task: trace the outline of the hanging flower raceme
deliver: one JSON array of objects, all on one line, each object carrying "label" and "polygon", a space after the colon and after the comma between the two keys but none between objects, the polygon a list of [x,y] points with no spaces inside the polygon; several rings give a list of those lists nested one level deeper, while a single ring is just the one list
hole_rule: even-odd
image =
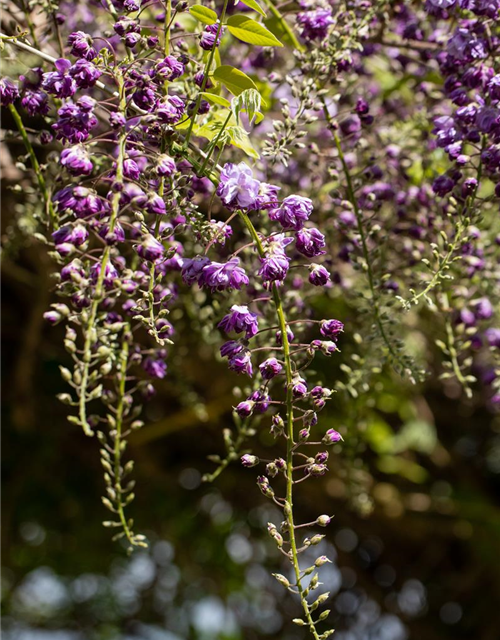
[{"label": "hanging flower raceme", "polygon": [[[211,345],[223,333],[220,355],[240,384],[234,400],[234,430],[224,429],[225,458],[220,457],[213,479],[233,460],[258,471],[257,486],[281,513],[282,524],[268,523],[267,531],[290,567],[275,578],[298,599],[303,613],[293,622],[323,640],[334,631],[318,631],[329,611],[318,611],[329,595],[310,596],[320,584],[318,570],[329,562],[322,547],[311,561],[302,553],[321,543],[333,516],[322,514],[309,523],[297,525],[293,502],[302,482],[319,482],[340,455],[348,428],[322,412],[341,393],[349,399],[366,397],[376,371],[396,371],[416,380],[414,359],[406,354],[405,332],[414,330],[419,304],[425,300],[442,336],[435,342],[445,355],[445,378],[453,377],[470,395],[476,369],[481,370],[493,405],[500,405],[498,297],[497,224],[500,172],[500,68],[498,64],[500,2],[428,0],[424,3],[352,3],[300,0],[295,17],[273,3],[271,22],[257,11],[234,14],[226,2],[215,8],[168,2],[161,16],[140,0],[117,0],[93,6],[96,24],[82,25],[77,14],[58,26],[58,60],[41,51],[40,64],[18,79],[0,79],[0,102],[18,128],[27,153],[19,167],[30,161],[39,200],[28,229],[38,220],[57,270],[57,299],[44,314],[49,325],[66,325],[65,343],[73,368],[60,368],[69,391],[59,397],[69,408],[71,422],[99,439],[106,486],[104,505],[112,515],[107,523],[133,546],[144,546],[144,538],[134,533],[126,510],[133,497],[125,456],[127,434],[140,427],[140,406],[177,373],[176,332],[192,320]],[[369,63],[373,51],[396,79],[403,68],[405,80],[387,91]],[[269,429],[274,443],[269,459],[249,452],[256,429]],[[37,54],[23,36],[6,36],[4,45]],[[419,108],[417,120],[404,96],[410,85]],[[44,127],[39,136],[22,122],[26,116]],[[416,308],[410,322],[403,311]],[[380,33],[391,35],[390,49]]]}]

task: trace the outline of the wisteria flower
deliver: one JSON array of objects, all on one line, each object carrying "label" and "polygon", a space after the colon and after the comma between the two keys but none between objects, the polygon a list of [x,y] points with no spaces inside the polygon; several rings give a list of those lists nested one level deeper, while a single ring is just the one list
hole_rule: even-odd
[{"label": "wisteria flower", "polygon": [[260,185],[259,181],[253,178],[252,170],[243,162],[237,165],[229,163],[224,166],[221,175],[219,184],[217,190],[217,194],[227,206],[232,207],[251,208],[255,203],[259,193]]},{"label": "wisteria flower", "polygon": [[89,175],[93,169],[93,164],[87,151],[81,144],[70,148],[65,149],[61,152],[60,161],[62,166],[66,167],[71,174],[76,175]]},{"label": "wisteria flower", "polygon": [[220,263],[212,262],[204,267],[198,283],[208,287],[214,291],[219,291],[231,289],[241,289],[241,287],[249,283],[249,279],[243,268],[239,266],[240,262],[238,258],[233,258],[226,263]]},{"label": "wisteria flower", "polygon": [[247,339],[253,337],[258,331],[258,315],[249,311],[247,305],[233,305],[229,314],[228,314],[219,322],[218,327],[227,333],[233,332],[238,333],[245,332],[245,336]]},{"label": "wisteria flower", "polygon": [[278,283],[282,283],[285,279],[289,269],[290,258],[281,253],[274,253],[260,259],[261,263],[259,274],[262,278],[264,282],[269,283],[275,282]]},{"label": "wisteria flower", "polygon": [[296,233],[296,247],[299,252],[310,258],[325,254],[324,248],[326,244],[325,236],[316,228],[303,228]]},{"label": "wisteria flower", "polygon": [[313,204],[310,199],[302,196],[292,195],[284,199],[278,209],[271,212],[270,217],[275,220],[279,221],[284,230],[300,230],[311,215],[313,208]]},{"label": "wisteria flower", "polygon": [[266,380],[270,380],[279,374],[282,370],[282,366],[275,357],[271,357],[273,358],[269,358],[259,365],[259,370],[262,376]]},{"label": "wisteria flower", "polygon": [[225,29],[218,24],[220,23],[214,23],[205,27],[200,39],[200,44],[201,48],[208,51],[212,50],[214,46],[218,47],[222,36]]},{"label": "wisteria flower", "polygon": [[56,71],[47,72],[43,74],[42,87],[44,89],[49,93],[54,95],[59,98],[67,98],[72,96],[75,94],[77,87],[75,80],[68,74],[69,70],[72,66],[71,61],[62,58],[55,61]]},{"label": "wisteria flower", "polygon": [[19,89],[17,85],[8,78],[2,78],[0,81],[0,104],[3,106],[7,106],[15,101],[19,96]]}]

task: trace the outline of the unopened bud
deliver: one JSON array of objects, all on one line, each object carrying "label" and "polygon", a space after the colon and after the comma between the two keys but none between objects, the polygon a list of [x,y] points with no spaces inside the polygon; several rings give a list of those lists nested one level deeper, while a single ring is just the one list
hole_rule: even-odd
[{"label": "unopened bud", "polygon": [[290,583],[288,579],[284,576],[282,574],[272,573],[273,577],[281,584],[285,587],[288,588],[290,587]]},{"label": "unopened bud", "polygon": [[328,526],[331,522],[331,517],[327,515],[321,515],[317,518],[316,523],[320,526],[324,527]]},{"label": "unopened bud", "polygon": [[315,564],[316,567],[320,567],[327,563],[331,563],[331,561],[327,556],[323,555],[316,559],[314,564]]},{"label": "unopened bud", "polygon": [[244,467],[250,468],[255,466],[259,464],[260,461],[258,457],[250,454],[244,454],[241,458],[241,462]]}]

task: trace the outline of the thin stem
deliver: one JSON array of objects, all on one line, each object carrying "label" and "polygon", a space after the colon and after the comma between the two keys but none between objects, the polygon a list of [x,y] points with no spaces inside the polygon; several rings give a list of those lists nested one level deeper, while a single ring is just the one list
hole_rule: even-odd
[{"label": "thin stem", "polygon": [[111,0],[106,0],[106,4],[110,12],[114,19],[116,19],[118,18],[118,14]]},{"label": "thin stem", "polygon": [[[284,512],[289,529],[290,547],[290,557],[296,578],[296,584],[306,619],[313,637],[319,640],[319,636],[312,618],[301,581],[301,572],[299,564],[297,546],[295,536],[295,528],[293,516],[293,457],[295,444],[294,439],[294,415],[292,381],[293,373],[289,342],[287,334],[287,324],[278,285],[273,284],[273,300],[282,337],[283,358],[285,363],[286,381],[286,422],[287,444],[286,467],[286,501],[284,507]],[[260,257],[264,257],[265,253],[262,243],[258,234],[250,219],[246,213],[239,211],[240,216],[255,242]]]},{"label": "thin stem", "polygon": [[46,212],[48,211],[49,218],[54,228],[58,229],[58,218],[49,194],[46,183],[37,158],[24,126],[21,116],[14,105],[10,103],[9,109],[18,129],[26,149],[30,157],[31,163],[36,176],[39,187],[45,204]]},{"label": "thin stem", "polygon": [[126,386],[129,346],[127,331],[125,329],[123,338],[122,347],[119,358],[118,369],[119,384],[117,408],[116,413],[116,424],[114,438],[114,472],[117,510],[124,532],[130,544],[134,545],[135,541],[125,516],[122,498],[123,489],[121,483],[122,428],[123,424],[124,402]]},{"label": "thin stem", "polygon": [[[367,240],[363,223],[363,217],[355,193],[349,168],[345,159],[340,139],[336,131],[332,127],[332,134],[346,180],[348,198],[354,209],[358,231],[362,245],[362,251],[366,268],[375,322],[378,328],[381,337],[394,360],[398,362],[405,372],[408,368],[402,361],[387,335],[381,317],[379,303],[376,294],[373,271],[370,260]],[[323,96],[322,98],[323,110],[327,122],[331,124],[331,119]]]},{"label": "thin stem", "polygon": [[31,13],[27,4],[25,0],[22,0],[23,9],[28,26],[30,31],[31,37],[35,46],[39,46],[37,38],[34,24],[31,18]]},{"label": "thin stem", "polygon": [[191,135],[195,120],[201,104],[201,95],[205,90],[209,77],[210,71],[218,44],[219,36],[222,28],[222,24],[224,20],[229,0],[224,0],[222,11],[219,19],[217,31],[214,44],[211,50],[205,67],[203,81],[198,95],[193,113],[191,117],[190,124],[185,138],[184,147],[187,148]]},{"label": "thin stem", "polygon": [[61,33],[59,27],[56,16],[55,11],[51,10],[51,16],[56,34],[59,49],[60,57],[64,59],[64,45],[62,39]]},{"label": "thin stem", "polygon": [[201,171],[204,172],[205,168],[207,165],[213,152],[217,146],[218,143],[225,129],[229,123],[232,113],[230,109],[228,115],[216,137],[213,142],[210,146],[210,150],[207,152],[206,157],[203,162],[201,167]]},{"label": "thin stem", "polygon": [[[83,364],[79,395],[79,417],[81,425],[86,435],[92,436],[93,432],[88,422],[86,412],[86,392],[88,381],[91,358],[91,348],[96,339],[96,330],[95,326],[98,308],[103,296],[105,273],[110,257],[110,247],[106,246],[103,253],[89,318],[85,331],[85,339],[83,353]],[[116,162],[116,181],[119,185],[123,180],[123,168],[125,153],[126,130],[123,128],[119,135],[118,148],[118,156]],[[113,232],[118,217],[120,206],[120,192],[116,191],[112,197],[109,233]],[[116,77],[120,98],[119,110],[124,113],[126,105],[126,100],[124,79],[121,71],[117,68]]]},{"label": "thin stem", "polygon": [[466,379],[462,372],[458,358],[458,353],[455,347],[455,338],[452,325],[449,319],[446,319],[445,323],[447,336],[447,345],[451,363],[453,371],[457,379],[462,386],[468,399],[472,397],[472,392]]},{"label": "thin stem", "polygon": [[172,5],[171,0],[166,0],[166,6],[164,22],[164,51],[166,57],[170,54],[170,29],[171,15]]},{"label": "thin stem", "polygon": [[[456,250],[459,245],[468,226],[466,223],[467,216],[474,204],[479,188],[480,182],[482,175],[482,163],[480,160],[477,170],[477,184],[472,194],[467,199],[463,207],[461,218],[458,224],[455,237],[449,248],[448,252],[439,264],[437,269],[429,283],[424,289],[409,300],[409,304],[416,304],[421,298],[426,296],[431,290],[435,288],[440,281],[443,273],[447,270],[448,266],[454,255]],[[483,150],[485,142],[483,138],[481,150]]]}]

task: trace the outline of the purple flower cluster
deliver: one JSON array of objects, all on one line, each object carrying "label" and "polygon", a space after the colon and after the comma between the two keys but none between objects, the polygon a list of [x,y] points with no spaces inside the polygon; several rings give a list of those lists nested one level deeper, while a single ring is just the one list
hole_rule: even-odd
[{"label": "purple flower cluster", "polygon": [[19,90],[17,85],[12,81],[8,78],[2,78],[0,81],[0,104],[3,106],[7,106],[15,101],[19,96]]},{"label": "purple flower cluster", "polygon": [[214,47],[219,47],[220,43],[224,30],[225,29],[218,24],[220,23],[214,23],[206,26],[201,36],[200,41],[200,47],[205,50],[208,51],[212,50]]},{"label": "purple flower cluster", "polygon": [[[73,417],[90,435],[101,421],[109,423],[102,431],[116,440],[138,427],[136,407],[154,391],[150,381],[178,375],[165,348],[175,337],[174,324],[196,318],[191,328],[225,333],[220,352],[230,371],[243,375],[233,405],[237,437],[223,430],[227,455],[220,468],[240,456],[243,467],[265,466],[256,482],[264,495],[284,510],[282,533],[271,523],[267,529],[279,549],[292,558],[287,495],[297,483],[325,475],[329,457],[326,444],[338,452],[345,428],[322,420],[320,413],[335,395],[321,380],[332,368],[309,366],[314,359],[352,357],[349,367],[341,365],[335,391],[372,399],[378,388],[372,377],[384,366],[380,385],[394,369],[415,380],[415,360],[405,353],[406,334],[431,324],[446,357],[454,358],[445,375],[466,386],[475,377],[490,388],[489,397],[500,406],[498,296],[497,221],[500,175],[500,0],[428,0],[424,3],[385,3],[382,20],[371,2],[355,0],[347,5],[321,0],[299,0],[294,27],[302,43],[291,56],[292,32],[282,48],[245,46],[240,56],[233,19],[219,12],[218,21],[207,26],[183,17],[187,3],[172,3],[171,19],[139,0],[114,0],[103,9],[94,2],[92,12],[109,20],[106,30],[72,15],[59,17],[62,55],[52,66],[50,55],[17,82],[0,80],[0,100],[11,122],[18,108],[46,127],[39,137],[27,126],[28,145],[43,202],[38,208],[59,274],[56,291],[68,304],[54,303],[44,316],[51,325],[67,321],[65,345],[75,365],[63,374],[71,386],[68,405],[78,407]],[[273,438],[280,439],[286,452],[264,460],[246,451],[248,437],[267,424]],[[235,103],[257,101],[255,90],[261,91],[264,122],[233,112]],[[327,309],[342,309],[352,340],[342,349],[343,322],[322,318]],[[241,88],[213,70],[231,63],[243,72]],[[396,80],[388,89],[370,63],[380,60]],[[97,418],[86,414],[88,404],[99,396],[105,406]],[[189,316],[175,308],[179,295],[189,299]],[[227,47],[218,52],[225,24],[231,32]],[[332,516],[322,515],[312,522],[321,528],[330,524]],[[302,546],[311,548],[323,538],[315,532]],[[201,99],[200,88],[214,90],[209,102]],[[259,156],[241,141],[248,133]],[[418,305],[433,301],[428,310],[420,319]],[[321,554],[313,563],[315,569],[329,561]],[[255,14],[261,29],[275,27]],[[236,93],[247,87],[228,108],[229,93]],[[240,158],[257,157],[252,167]],[[113,440],[109,452],[122,451]],[[122,495],[113,484],[109,496]],[[112,424],[120,416],[122,429]]]},{"label": "purple flower cluster", "polygon": [[200,287],[207,287],[214,291],[220,291],[234,289],[241,289],[241,287],[249,283],[249,279],[243,268],[239,266],[240,262],[238,258],[233,258],[226,263],[211,262],[209,259],[205,258],[184,259],[182,265],[182,276],[186,284],[192,284],[196,281]]},{"label": "purple flower cluster", "polygon": [[56,138],[74,144],[84,142],[89,137],[91,129],[97,126],[98,122],[97,118],[94,114],[96,103],[94,99],[88,96],[83,96],[75,102],[68,101],[58,110],[58,120],[51,126],[56,133]]},{"label": "purple flower cluster", "polygon": [[248,339],[253,337],[258,332],[258,318],[257,314],[250,312],[246,305],[233,305],[229,314],[226,315],[220,322],[218,326],[227,333],[240,333],[245,332],[245,337]]},{"label": "purple flower cluster", "polygon": [[226,206],[233,208],[238,207],[245,209],[253,208],[259,194],[260,185],[259,181],[253,178],[253,171],[243,162],[237,165],[231,164],[226,164],[222,171],[219,184],[217,188],[217,194]]},{"label": "purple flower cluster", "polygon": [[297,22],[301,30],[301,34],[304,39],[308,41],[322,41],[327,37],[330,26],[335,22],[332,14],[332,10],[330,7],[320,8],[314,9],[299,13],[297,16]]}]

